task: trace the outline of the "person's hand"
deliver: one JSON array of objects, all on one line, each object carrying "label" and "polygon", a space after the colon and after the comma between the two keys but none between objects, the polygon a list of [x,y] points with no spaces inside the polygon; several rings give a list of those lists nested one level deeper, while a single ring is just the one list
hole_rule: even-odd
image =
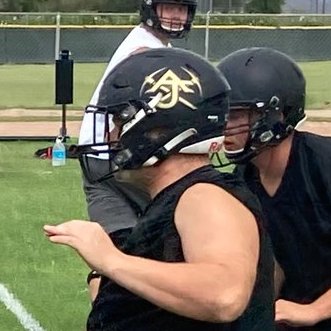
[{"label": "person's hand", "polygon": [[318,322],[316,314],[314,310],[311,305],[307,304],[300,304],[280,299],[276,301],[275,310],[275,321],[278,323],[284,323],[294,327],[313,326]]},{"label": "person's hand", "polygon": [[116,248],[110,238],[98,223],[92,222],[74,220],[54,226],[46,225],[43,228],[46,235],[52,243],[67,245],[75,249],[90,267],[92,269],[97,271],[103,275],[111,263],[113,266],[120,257],[122,253]]}]

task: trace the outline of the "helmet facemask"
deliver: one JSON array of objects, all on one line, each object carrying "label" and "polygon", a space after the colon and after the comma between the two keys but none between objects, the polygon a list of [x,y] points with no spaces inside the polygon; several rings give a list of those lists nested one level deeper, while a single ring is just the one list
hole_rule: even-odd
[{"label": "helmet facemask", "polygon": [[[224,121],[221,117],[213,116],[198,118],[196,122],[189,125],[183,120],[181,124],[177,123],[171,123],[167,125],[154,126],[154,121],[148,119],[165,110],[158,110],[154,107],[162,98],[164,94],[160,93],[147,103],[143,101],[130,101],[125,103],[103,107],[95,106],[88,106],[85,112],[94,114],[94,120],[98,116],[104,116],[105,125],[104,142],[96,143],[95,137],[93,143],[88,145],[71,146],[71,151],[75,153],[78,157],[85,176],[92,182],[100,182],[111,177],[120,170],[132,170],[155,165],[175,153],[194,154],[205,154],[215,146],[219,149],[223,141]],[[105,173],[94,177],[90,162],[93,156],[104,157],[104,162],[109,162]],[[199,107],[214,108],[216,104],[223,109],[227,109],[227,98],[222,94],[206,101]],[[140,132],[141,126],[145,128],[138,141],[136,130]],[[115,124],[115,128],[109,134],[108,130],[111,126],[111,122]],[[114,139],[113,131],[117,131],[117,139]]]},{"label": "helmet facemask", "polygon": [[[100,182],[111,177],[121,168],[125,168],[125,165],[129,160],[131,156],[131,152],[125,149],[120,140],[121,136],[127,124],[129,124],[137,115],[144,112],[148,115],[155,111],[151,107],[152,103],[147,104],[145,101],[129,101],[121,104],[101,106],[88,105],[85,110],[85,113],[93,113],[93,144],[79,145],[80,146],[72,145],[70,150],[78,157],[84,174],[90,182]],[[108,167],[105,168],[105,173],[103,174],[94,175],[90,166],[90,162],[92,157],[97,157],[102,159],[106,162],[108,162]],[[96,142],[96,129],[97,117],[103,117],[104,127],[104,142]]]},{"label": "helmet facemask", "polygon": [[[179,39],[184,38],[191,29],[195,14],[197,5],[196,1],[189,0],[175,1],[168,0],[163,1],[159,0],[150,1],[148,0],[144,0],[141,9],[141,21],[145,23],[148,26],[166,35],[172,39]],[[163,16],[163,5],[187,6],[187,17],[185,22],[180,22],[176,19],[172,20]],[[159,15],[157,7],[160,6]]]},{"label": "helmet facemask", "polygon": [[277,96],[273,96],[268,102],[246,102],[242,101],[239,103],[232,102],[231,105],[230,116],[237,111],[247,112],[247,123],[240,125],[228,127],[225,130],[225,137],[232,137],[243,134],[247,134],[245,142],[241,148],[234,150],[226,149],[226,142],[223,149],[227,160],[225,161],[219,158],[217,161],[216,167],[223,167],[232,164],[240,164],[245,163],[259,154],[266,149],[277,145],[294,131],[294,127],[285,120],[282,109],[281,101]]}]

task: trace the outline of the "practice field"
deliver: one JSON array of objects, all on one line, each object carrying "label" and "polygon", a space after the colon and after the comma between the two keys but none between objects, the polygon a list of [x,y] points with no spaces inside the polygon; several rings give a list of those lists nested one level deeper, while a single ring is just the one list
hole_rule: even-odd
[{"label": "practice field", "polygon": [[[88,269],[75,253],[67,247],[52,245],[43,235],[42,226],[47,223],[54,224],[71,219],[87,219],[86,209],[78,160],[68,160],[66,167],[52,168],[50,160],[43,160],[32,157],[37,148],[47,147],[49,142],[0,142],[0,166],[1,200],[0,263],[1,267],[0,280],[0,330],[61,331],[84,331],[86,318],[90,308],[87,287],[85,281]],[[54,107],[54,65],[1,65],[0,70],[0,108],[31,108],[48,109]],[[329,87],[331,86],[331,62],[300,63],[306,75],[308,83],[308,108],[330,108],[331,94]],[[75,104],[70,108],[81,109],[86,105],[95,86],[105,68],[105,64],[75,64]]]},{"label": "practice field", "polygon": [[[54,65],[2,65],[0,68],[0,109],[11,108],[40,108],[47,109],[55,107],[55,98],[54,94],[55,78],[55,70]],[[331,86],[331,61],[323,62],[308,62],[300,64],[306,76],[307,82],[307,109],[330,108],[331,98],[331,91],[329,87]],[[87,104],[96,85],[105,69],[106,64],[83,64],[79,63],[74,65],[74,104],[68,108],[82,109]]]},{"label": "practice field", "polygon": [[32,157],[36,149],[46,147],[48,143],[42,142],[0,142],[0,149],[1,158],[0,167],[1,199],[0,263],[1,267],[0,280],[0,330],[25,330],[79,331],[84,330],[86,317],[89,310],[89,300],[85,281],[88,269],[80,259],[73,251],[66,247],[50,244],[43,235],[42,226],[46,223],[54,224],[71,219],[86,219],[85,205],[81,182],[78,160],[68,160],[68,164],[63,167],[53,168],[49,160],[43,160]]}]

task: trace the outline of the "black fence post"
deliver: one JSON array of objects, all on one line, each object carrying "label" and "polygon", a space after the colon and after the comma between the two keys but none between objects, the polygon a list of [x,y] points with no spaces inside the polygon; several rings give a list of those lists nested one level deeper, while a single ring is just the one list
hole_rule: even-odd
[{"label": "black fence post", "polygon": [[73,104],[73,61],[70,57],[70,53],[69,50],[61,50],[59,58],[56,62],[56,70],[55,103],[62,105],[62,125],[60,129],[60,134],[63,138],[64,142],[69,138],[67,134],[66,121],[66,108],[67,104]]}]

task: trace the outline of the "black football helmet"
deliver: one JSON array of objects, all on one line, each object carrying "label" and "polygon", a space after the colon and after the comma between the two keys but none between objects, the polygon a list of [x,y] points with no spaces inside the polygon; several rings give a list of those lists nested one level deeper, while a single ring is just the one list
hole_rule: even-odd
[{"label": "black football helmet", "polygon": [[244,148],[236,151],[229,151],[225,150],[225,154],[230,163],[243,163],[249,160],[258,154],[267,147],[273,146],[278,144],[292,133],[294,128],[306,118],[305,111],[305,79],[301,70],[295,62],[288,56],[278,51],[268,48],[257,48],[253,47],[239,50],[230,54],[221,61],[217,67],[224,75],[231,87],[230,106],[231,111],[238,109],[246,109],[257,114],[255,121],[243,130],[249,130],[249,137]]},{"label": "black football helmet", "polygon": [[[141,22],[145,23],[148,26],[167,35],[171,38],[176,39],[185,37],[191,29],[195,14],[197,5],[197,0],[142,0],[140,11]],[[171,22],[169,22],[170,28],[163,27],[160,18],[157,14],[156,7],[159,4],[167,4],[188,5],[188,16],[186,22],[181,30],[171,28]]]},{"label": "black football helmet", "polygon": [[[75,146],[77,154],[80,158],[83,169],[90,180],[97,181],[110,177],[114,172],[120,169],[135,169],[156,164],[174,153],[199,154],[207,154],[221,144],[223,140],[223,133],[229,108],[229,85],[217,68],[201,57],[191,52],[173,48],[149,49],[139,54],[132,55],[115,67],[105,80],[100,91],[99,99],[96,106],[88,106],[85,112],[92,112],[95,118],[99,116],[104,116],[105,122],[104,142],[85,145]],[[104,174],[103,178],[91,178],[88,165],[88,160],[92,154],[102,157],[106,155],[109,160],[109,173]],[[119,139],[112,141],[109,137],[109,131],[114,122]]]}]

